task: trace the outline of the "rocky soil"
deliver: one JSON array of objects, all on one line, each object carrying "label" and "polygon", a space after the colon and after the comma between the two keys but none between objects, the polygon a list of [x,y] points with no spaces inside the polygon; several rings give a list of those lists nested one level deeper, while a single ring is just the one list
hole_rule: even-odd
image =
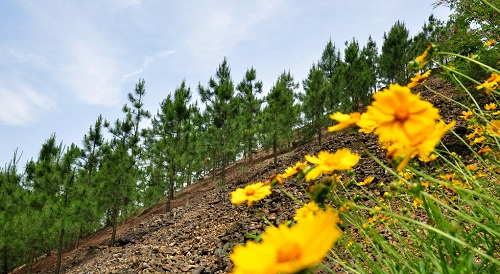
[{"label": "rocky soil", "polygon": [[[157,205],[143,210],[135,216],[127,220],[117,231],[118,244],[110,248],[107,244],[110,239],[110,229],[106,228],[84,238],[77,249],[70,248],[63,255],[63,269],[64,273],[229,273],[233,268],[228,255],[236,244],[242,243],[249,239],[248,234],[260,234],[266,226],[259,214],[266,216],[268,220],[275,224],[292,218],[297,205],[277,189],[273,189],[273,194],[249,207],[245,205],[236,206],[230,203],[230,192],[249,183],[265,180],[274,173],[281,172],[288,166],[304,160],[303,156],[307,154],[315,155],[322,150],[334,151],[345,146],[363,156],[356,168],[359,181],[373,174],[376,181],[389,179],[384,170],[371,161],[362,150],[357,136],[349,131],[343,131],[338,133],[325,133],[322,145],[318,144],[317,140],[296,144],[292,150],[279,156],[277,172],[273,167],[273,160],[268,153],[259,150],[254,156],[254,164],[248,165],[244,162],[238,162],[228,168],[226,185],[221,186],[210,178],[199,181],[177,193],[173,202],[173,211],[165,213],[164,201]],[[435,104],[446,122],[455,119],[458,123],[454,130],[461,134],[465,134],[465,126],[460,120],[462,109],[433,93],[426,91],[421,87],[417,87],[415,92],[422,92],[422,96]],[[430,87],[456,99],[460,97],[452,86],[444,83],[440,78],[432,77],[426,82]],[[34,273],[50,273],[54,268],[57,255],[53,254],[38,261],[34,267]],[[373,137],[360,135],[368,149],[383,158],[384,154]],[[285,182],[285,188],[298,198],[306,198],[297,182],[292,179]],[[463,153],[464,147],[449,134],[445,139],[447,147],[458,153]],[[26,273],[26,268],[19,268],[14,273]],[[374,187],[373,191],[381,192]]]}]

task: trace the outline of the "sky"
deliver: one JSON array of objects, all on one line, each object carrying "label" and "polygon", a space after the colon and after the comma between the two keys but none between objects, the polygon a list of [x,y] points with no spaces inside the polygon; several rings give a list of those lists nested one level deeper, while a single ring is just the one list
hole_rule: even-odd
[{"label": "sky", "polygon": [[431,14],[445,21],[451,11],[444,7],[433,8],[434,0],[332,0],[328,1],[276,0],[233,1],[211,0],[200,1],[144,0],[102,0],[98,1],[36,0],[1,0],[0,5],[0,168],[11,161],[17,149],[20,169],[31,159],[36,160],[43,143],[55,132],[57,142],[69,146],[72,142],[81,147],[83,138],[100,114],[110,122],[123,117],[122,107],[140,79],[145,79],[145,108],[153,114],[157,113],[160,103],[184,81],[191,87],[194,102],[198,97],[198,84],[206,86],[225,56],[230,66],[232,78],[236,85],[242,80],[246,70],[253,66],[256,70],[258,79],[262,80],[264,93],[267,93],[281,73],[289,70],[297,82],[302,82],[313,63],[318,61],[329,39],[343,52],[345,42],[356,38],[362,48],[370,35],[381,50],[384,32],[388,32],[397,20],[404,21],[411,36],[416,35]]}]

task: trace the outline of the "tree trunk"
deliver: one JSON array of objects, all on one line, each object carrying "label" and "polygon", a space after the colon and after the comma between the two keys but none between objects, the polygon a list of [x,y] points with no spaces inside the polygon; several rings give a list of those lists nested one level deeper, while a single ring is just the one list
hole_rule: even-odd
[{"label": "tree trunk", "polygon": [[318,141],[320,147],[322,144],[322,129],[323,128],[319,127],[318,134]]},{"label": "tree trunk", "polygon": [[274,164],[275,172],[277,172],[277,137],[275,136],[273,136],[273,148]]},{"label": "tree trunk", "polygon": [[3,266],[2,264],[3,273],[8,273],[9,271],[8,260],[9,262],[8,248],[5,244],[2,248]]},{"label": "tree trunk", "polygon": [[113,247],[115,242],[116,237],[117,225],[117,220],[118,210],[115,205],[113,209],[112,210],[111,216],[112,228],[112,233],[110,243],[110,247]]},{"label": "tree trunk", "polygon": [[36,249],[35,242],[35,240],[33,240],[32,243],[32,245],[29,252],[28,265],[28,274],[32,273],[32,270],[34,262]]},{"label": "tree trunk", "polygon": [[57,262],[56,267],[55,274],[59,274],[60,273],[61,265],[62,254],[63,242],[65,232],[64,227],[64,220],[61,225],[61,229],[60,233],[58,249]]},{"label": "tree trunk", "polygon": [[249,138],[248,147],[248,151],[249,161],[248,165],[250,166],[252,164],[253,160],[252,156],[253,154],[252,149],[253,147],[252,140],[253,139]]},{"label": "tree trunk", "polygon": [[171,201],[173,198],[174,182],[173,178],[170,178],[169,185],[168,195],[166,205],[166,212],[170,212],[171,208]]},{"label": "tree trunk", "polygon": [[77,232],[76,240],[75,249],[77,249],[79,245],[80,241],[80,237],[82,230],[82,226],[84,225],[80,224],[79,230]]}]

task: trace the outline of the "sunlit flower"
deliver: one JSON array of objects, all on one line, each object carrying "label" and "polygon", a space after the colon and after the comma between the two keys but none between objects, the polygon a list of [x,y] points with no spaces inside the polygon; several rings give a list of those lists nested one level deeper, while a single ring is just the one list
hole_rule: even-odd
[{"label": "sunlit flower", "polygon": [[349,149],[344,148],[338,150],[333,154],[326,151],[319,152],[318,157],[307,155],[305,157],[308,162],[316,165],[313,169],[308,172],[305,176],[306,180],[312,180],[317,178],[322,174],[329,174],[337,170],[347,170],[351,169],[355,165],[356,165],[360,158],[360,156],[351,152]]},{"label": "sunlit flower", "polygon": [[496,43],[497,45],[497,41],[493,40],[489,40],[485,42],[484,45],[488,47],[491,46],[495,45]]},{"label": "sunlit flower", "polygon": [[356,124],[359,128],[359,132],[366,133],[372,133],[376,128],[379,124],[379,122],[369,113],[364,112],[366,113],[361,114],[361,115],[360,119],[356,122]]},{"label": "sunlit flower", "polygon": [[475,164],[470,164],[466,166],[466,169],[470,171],[476,171],[480,168]]},{"label": "sunlit flower", "polygon": [[486,110],[495,110],[497,107],[498,106],[494,103],[488,103],[490,104],[486,104],[485,107]]},{"label": "sunlit flower", "polygon": [[384,143],[388,142],[393,143],[397,142],[406,147],[414,138],[420,139],[427,129],[434,126],[436,120],[440,118],[438,110],[430,103],[420,99],[419,95],[412,94],[408,87],[403,87],[397,84],[393,84],[388,89],[378,92],[373,95],[374,101],[367,109],[367,113],[376,120],[379,124],[374,133],[379,136],[379,142]]},{"label": "sunlit flower", "polygon": [[488,133],[492,136],[500,136],[500,120],[491,120],[489,123]]},{"label": "sunlit flower", "polygon": [[336,125],[328,127],[328,131],[331,132],[338,131],[350,126],[354,125],[360,118],[360,116],[361,116],[359,112],[356,112],[348,114],[344,114],[340,112],[336,112],[336,113],[330,115],[330,118],[338,122]]},{"label": "sunlit flower", "polygon": [[231,193],[231,202],[234,204],[241,204],[247,202],[249,207],[254,201],[260,200],[267,196],[271,194],[271,188],[269,185],[265,185],[261,182],[249,185],[244,188],[239,188],[232,192]]},{"label": "sunlit flower", "polygon": [[312,201],[304,205],[300,208],[296,210],[296,215],[295,213],[294,219],[295,221],[299,221],[309,217],[314,216],[314,212],[315,213],[319,210],[319,206],[314,202]]},{"label": "sunlit flower", "polygon": [[492,93],[491,89],[492,90],[497,89],[499,86],[500,79],[500,75],[496,73],[492,73],[491,75],[483,84],[476,87],[479,90],[485,88],[485,93],[486,91],[487,95],[491,95]]},{"label": "sunlit flower", "polygon": [[292,167],[288,167],[286,168],[284,173],[282,174],[281,174],[284,179],[285,177],[285,179],[295,175],[299,172],[301,172],[307,165],[307,163],[298,162]]},{"label": "sunlit flower", "polygon": [[487,144],[486,146],[482,148],[477,152],[479,155],[483,155],[488,154],[493,152],[493,151]]},{"label": "sunlit flower", "polygon": [[270,176],[269,181],[272,182],[280,184],[282,184],[284,179],[286,178],[281,174],[274,174]]},{"label": "sunlit flower", "polygon": [[250,274],[297,273],[315,265],[319,263],[334,244],[341,237],[341,231],[336,225],[339,221],[338,213],[329,208],[325,211],[318,211],[314,216],[302,220],[290,228],[284,224],[281,224],[277,227],[268,227],[262,236],[262,241],[258,243],[248,241],[245,246],[236,246],[230,256],[235,268],[233,273]]},{"label": "sunlit flower", "polygon": [[412,140],[412,141],[409,145],[405,146],[398,143],[393,147],[392,157],[401,160],[397,168],[399,171],[408,165],[408,161],[416,155],[424,161],[431,161],[430,156],[436,146],[440,141],[444,134],[452,128],[457,122],[453,121],[447,125],[444,122],[440,121],[432,127],[425,131],[421,138]]},{"label": "sunlit flower", "polygon": [[429,76],[431,72],[431,70],[427,70],[424,74],[417,73],[415,76],[416,77],[411,78],[412,83],[411,81],[407,86],[408,88],[412,88],[420,84],[423,84]]},{"label": "sunlit flower", "polygon": [[360,186],[364,186],[369,184],[374,180],[374,176],[369,176],[362,182],[358,182],[357,185]]},{"label": "sunlit flower", "polygon": [[469,121],[470,117],[474,116],[473,115],[473,112],[470,110],[466,110],[468,111],[462,111],[462,114],[464,115],[460,116],[460,117],[464,119],[465,121]]},{"label": "sunlit flower", "polygon": [[413,202],[413,206],[415,209],[421,206],[422,204],[423,206],[423,200],[419,198],[415,198],[415,200]]}]

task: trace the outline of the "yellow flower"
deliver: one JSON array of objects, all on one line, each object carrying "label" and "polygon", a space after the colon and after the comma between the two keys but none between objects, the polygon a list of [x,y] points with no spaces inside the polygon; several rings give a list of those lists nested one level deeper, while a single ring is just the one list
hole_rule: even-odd
[{"label": "yellow flower", "polygon": [[362,182],[357,183],[358,186],[364,186],[369,184],[373,181],[374,177],[375,176],[370,176],[368,177]]},{"label": "yellow flower", "polygon": [[379,143],[399,143],[404,146],[407,146],[411,140],[421,137],[429,127],[434,127],[435,121],[440,118],[438,110],[430,103],[420,99],[419,95],[412,94],[408,87],[403,87],[397,84],[393,84],[389,88],[377,93],[373,95],[374,101],[371,106],[368,106],[367,111],[368,115],[377,121],[379,124],[374,133],[379,136]]},{"label": "yellow flower", "polygon": [[396,169],[400,170],[407,166],[410,159],[417,155],[422,161],[426,162],[431,160],[430,156],[433,151],[435,147],[440,141],[444,134],[452,128],[456,123],[455,121],[450,122],[447,126],[444,122],[440,121],[432,127],[425,131],[419,139],[415,139],[407,146],[402,145],[398,143],[394,145],[394,151],[390,154],[392,154],[392,158],[401,159],[401,161]]},{"label": "yellow flower", "polygon": [[491,120],[489,124],[489,126],[488,133],[492,136],[500,136],[500,120]]},{"label": "yellow flower", "polygon": [[318,211],[315,215],[310,218],[304,219],[290,228],[281,223],[278,227],[268,227],[262,236],[262,241],[259,243],[248,241],[245,246],[236,246],[230,256],[235,268],[234,273],[247,274],[297,273],[319,263],[334,244],[341,237],[341,231],[336,225],[339,221],[338,213],[329,208],[325,211]]},{"label": "yellow flower", "polygon": [[423,84],[429,76],[431,72],[431,70],[428,70],[423,74],[418,73],[414,76],[416,77],[411,78],[411,80],[412,82],[407,85],[408,88],[412,88],[420,84]]},{"label": "yellow flower", "polygon": [[350,126],[354,125],[360,118],[360,116],[361,116],[359,112],[356,112],[348,114],[344,114],[340,112],[336,112],[336,113],[330,115],[330,118],[338,122],[336,125],[328,127],[328,131],[331,132],[338,131]]},{"label": "yellow flower", "polygon": [[492,73],[491,75],[483,84],[476,87],[479,90],[483,88],[485,88],[485,93],[486,91],[487,95],[491,95],[492,93],[491,89],[492,90],[497,89],[499,86],[500,79],[500,75],[496,73]]},{"label": "yellow flower", "polygon": [[415,200],[413,202],[413,206],[415,209],[422,205],[423,205],[423,200],[419,198],[415,198]]},{"label": "yellow flower", "polygon": [[462,111],[463,116],[459,116],[462,118],[466,121],[468,121],[470,118],[471,117],[473,116],[473,112],[470,110],[466,110],[468,111]]},{"label": "yellow flower", "polygon": [[352,168],[352,166],[356,165],[360,158],[360,156],[351,152],[349,149],[344,148],[338,150],[332,154],[326,151],[319,152],[318,157],[307,155],[305,157],[308,162],[316,165],[313,169],[308,172],[305,176],[306,180],[312,180],[317,178],[322,174],[329,174],[337,170],[348,170]]},{"label": "yellow flower", "polygon": [[267,196],[271,194],[271,188],[269,185],[265,185],[261,182],[249,185],[244,188],[239,188],[232,192],[231,193],[231,202],[234,204],[241,204],[247,201],[249,207],[254,201],[260,200]]},{"label": "yellow flower", "polygon": [[285,179],[295,175],[307,166],[307,163],[297,162],[294,167],[287,167],[285,171],[281,176]]},{"label": "yellow flower", "polygon": [[484,45],[488,47],[491,46],[495,45],[496,43],[497,45],[497,41],[493,40],[489,40],[485,42]]},{"label": "yellow flower", "polygon": [[270,176],[269,180],[271,183],[276,182],[274,183],[282,184],[284,179],[286,178],[281,174],[274,174]]},{"label": "yellow flower", "polygon": [[470,164],[466,166],[466,169],[470,171],[476,171],[480,168],[475,164]]},{"label": "yellow flower", "polygon": [[495,110],[497,107],[498,106],[494,103],[488,103],[490,104],[486,104],[485,107],[486,110]]},{"label": "yellow flower", "polygon": [[357,121],[356,125],[360,128],[359,131],[359,132],[366,133],[371,133],[377,128],[379,124],[375,118],[373,117],[368,113],[362,113],[359,121]]},{"label": "yellow flower", "polygon": [[294,219],[295,221],[299,221],[310,217],[315,215],[313,214],[319,210],[319,209],[318,205],[314,202],[311,201],[300,208],[296,210],[296,215],[295,213]]},{"label": "yellow flower", "polygon": [[494,152],[493,151],[487,144],[486,146],[480,149],[477,153],[480,155],[484,155],[490,153]]}]

